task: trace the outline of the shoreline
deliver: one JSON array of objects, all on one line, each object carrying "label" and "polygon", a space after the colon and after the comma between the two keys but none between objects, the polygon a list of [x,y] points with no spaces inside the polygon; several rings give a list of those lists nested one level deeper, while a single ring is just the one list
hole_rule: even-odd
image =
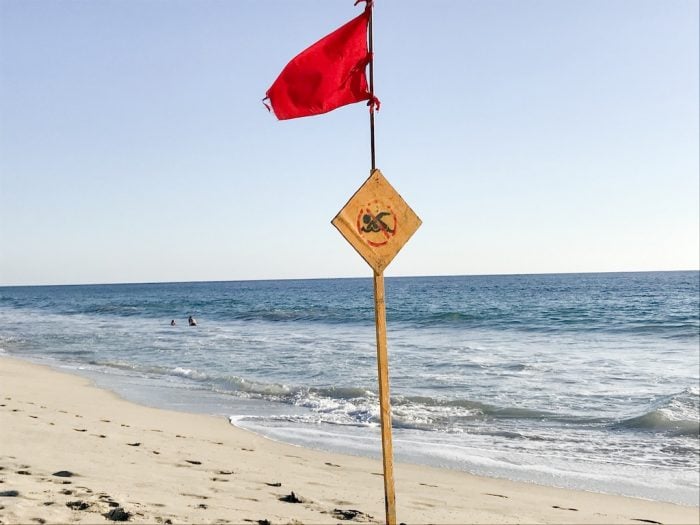
[{"label": "shoreline", "polygon": [[[187,389],[174,388],[159,381],[145,380],[130,376],[121,377],[95,369],[44,359],[34,359],[24,356],[20,359],[86,378],[96,387],[115,393],[118,397],[138,405],[182,412],[224,417],[234,426],[278,442],[341,455],[381,459],[381,438],[378,427],[369,435],[365,432],[355,432],[353,427],[340,426],[342,432],[323,424],[285,427],[257,425],[255,415],[271,413],[284,415],[286,410],[262,400],[248,400],[242,405],[238,399],[232,407],[228,396],[214,392],[197,391],[194,395]],[[523,483],[678,504],[682,506],[693,506],[698,499],[695,479],[695,488],[677,482],[675,488],[668,488],[668,479],[661,479],[657,470],[632,469],[626,464],[611,466],[617,470],[617,479],[610,479],[609,474],[596,477],[576,469],[581,466],[549,462],[538,468],[519,452],[503,453],[489,463],[490,456],[470,456],[471,464],[458,463],[451,454],[444,456],[440,453],[453,450],[455,443],[445,442],[441,445],[420,441],[420,437],[408,434],[400,426],[393,429],[394,462],[459,471],[482,477],[510,480]],[[520,470],[516,468],[508,470],[508,465],[529,465],[536,468]],[[538,457],[534,450],[533,457]]]},{"label": "shoreline", "polygon": [[[124,400],[112,392],[98,388],[86,378],[4,355],[0,357],[0,468],[0,523],[107,523],[114,520],[120,508],[135,523],[293,523],[384,522],[384,504],[381,460],[314,450],[278,442],[230,424],[225,418],[146,407]],[[397,520],[413,523],[700,523],[698,507],[537,485],[500,479],[480,477],[458,471],[401,463],[395,463]]]}]

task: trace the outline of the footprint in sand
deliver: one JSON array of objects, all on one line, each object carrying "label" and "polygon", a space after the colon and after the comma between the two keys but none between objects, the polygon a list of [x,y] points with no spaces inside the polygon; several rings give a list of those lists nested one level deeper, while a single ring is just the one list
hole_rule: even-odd
[{"label": "footprint in sand", "polygon": [[182,493],[179,495],[187,497],[192,497],[205,500],[209,499],[209,496],[195,494],[187,493]]},{"label": "footprint in sand", "polygon": [[102,501],[107,503],[109,507],[113,508],[120,507],[120,505],[118,502],[114,501],[112,497],[105,493],[100,493],[98,497]]},{"label": "footprint in sand", "polygon": [[578,509],[574,508],[568,508],[555,505],[556,506],[552,506],[552,508],[562,510],[574,511],[578,511]]}]

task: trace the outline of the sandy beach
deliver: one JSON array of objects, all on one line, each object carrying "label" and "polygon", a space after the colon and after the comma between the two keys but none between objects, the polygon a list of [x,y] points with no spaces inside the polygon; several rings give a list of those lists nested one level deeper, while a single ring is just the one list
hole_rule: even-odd
[{"label": "sandy beach", "polygon": [[[35,523],[98,523],[128,520],[135,523],[304,523],[383,522],[384,511],[381,463],[372,459],[328,453],[282,444],[233,427],[223,418],[155,409],[126,402],[110,392],[93,387],[89,380],[5,356],[0,359],[0,522],[4,524]],[[460,472],[406,464],[396,464],[397,519],[407,523],[699,523],[698,508],[580,491],[573,491],[474,476]]]}]

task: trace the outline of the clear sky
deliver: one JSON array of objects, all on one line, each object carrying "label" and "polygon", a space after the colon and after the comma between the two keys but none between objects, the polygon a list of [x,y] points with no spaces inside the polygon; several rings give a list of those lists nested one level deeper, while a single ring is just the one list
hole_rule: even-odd
[{"label": "clear sky", "polygon": [[[260,99],[288,61],[301,50],[361,12],[351,0],[0,0],[0,285],[371,276],[371,270],[329,222],[369,174],[369,117],[364,104],[351,105],[322,116],[279,122],[263,106]],[[377,165],[424,222],[386,271],[387,276],[697,269],[699,265],[699,2],[695,0],[375,0],[375,90],[383,105],[376,119]]]}]

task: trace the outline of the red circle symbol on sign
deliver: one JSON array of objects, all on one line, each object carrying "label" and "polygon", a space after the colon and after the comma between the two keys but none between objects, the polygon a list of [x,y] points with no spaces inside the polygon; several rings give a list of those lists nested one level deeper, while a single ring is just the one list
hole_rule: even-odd
[{"label": "red circle symbol on sign", "polygon": [[387,244],[392,237],[396,234],[397,222],[396,217],[391,207],[383,203],[378,200],[374,200],[361,208],[358,213],[357,220],[357,230],[360,235],[370,246],[377,247]]}]

